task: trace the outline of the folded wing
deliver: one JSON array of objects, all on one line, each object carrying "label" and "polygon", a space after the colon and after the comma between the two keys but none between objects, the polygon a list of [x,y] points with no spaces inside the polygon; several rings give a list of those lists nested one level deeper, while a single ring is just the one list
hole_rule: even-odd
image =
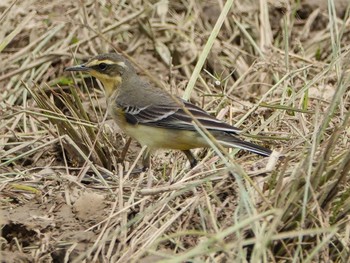
[{"label": "folded wing", "polygon": [[[173,105],[159,105],[151,105],[139,108],[129,106],[122,109],[125,111],[127,121],[132,124],[141,124],[149,126],[166,128],[168,129],[191,130],[196,131],[192,117],[185,112],[180,106],[172,104]],[[193,116],[197,120],[209,131],[219,131],[236,135],[240,133],[239,129],[217,119],[198,107],[190,103],[183,101],[184,106]]]}]

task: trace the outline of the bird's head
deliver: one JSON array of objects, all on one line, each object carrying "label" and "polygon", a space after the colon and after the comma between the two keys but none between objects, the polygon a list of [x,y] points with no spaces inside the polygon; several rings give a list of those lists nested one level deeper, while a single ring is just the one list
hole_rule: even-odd
[{"label": "bird's head", "polygon": [[127,59],[120,55],[115,53],[111,53],[109,54],[103,54],[95,56],[89,59],[89,61],[83,64],[65,68],[65,71],[75,71],[86,72],[95,77],[100,81],[101,81],[105,89],[106,95],[108,98],[116,90],[125,79],[135,72],[133,67]]}]

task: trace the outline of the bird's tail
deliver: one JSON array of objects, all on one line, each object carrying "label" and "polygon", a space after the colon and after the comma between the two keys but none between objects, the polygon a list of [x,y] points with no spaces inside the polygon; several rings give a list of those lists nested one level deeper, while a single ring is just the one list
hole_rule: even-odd
[{"label": "bird's tail", "polygon": [[232,148],[237,148],[249,151],[257,154],[263,156],[267,157],[271,155],[272,151],[270,149],[257,145],[253,143],[244,141],[239,139],[239,138],[232,136],[226,136],[223,138],[218,138],[218,142],[225,147]]}]

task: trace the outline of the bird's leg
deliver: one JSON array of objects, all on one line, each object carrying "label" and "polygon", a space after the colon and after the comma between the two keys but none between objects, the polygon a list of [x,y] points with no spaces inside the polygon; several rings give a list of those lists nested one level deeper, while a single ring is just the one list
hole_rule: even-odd
[{"label": "bird's leg", "polygon": [[152,188],[153,176],[152,170],[151,167],[151,149],[147,147],[144,152],[142,163],[143,165],[142,171],[145,172],[147,172],[147,186],[148,188]]},{"label": "bird's leg", "polygon": [[194,168],[197,164],[198,163],[196,159],[190,150],[183,150],[183,152],[186,156],[190,163],[191,168]]},{"label": "bird's leg", "polygon": [[126,143],[123,149],[121,154],[120,161],[122,163],[124,163],[127,152],[130,146],[131,140],[133,139],[129,138]]},{"label": "bird's leg", "polygon": [[143,171],[147,171],[150,167],[151,159],[151,150],[148,148],[146,148],[144,153],[143,156],[142,163],[143,167],[142,169]]}]

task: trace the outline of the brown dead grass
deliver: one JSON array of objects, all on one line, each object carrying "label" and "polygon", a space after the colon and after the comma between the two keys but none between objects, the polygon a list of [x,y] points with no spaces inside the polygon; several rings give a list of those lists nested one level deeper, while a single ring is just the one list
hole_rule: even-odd
[{"label": "brown dead grass", "polygon": [[[236,1],[228,14],[208,56],[190,100],[217,116],[241,128],[253,139],[284,154],[285,158],[279,161],[273,157],[266,159],[233,150],[229,157],[215,154],[215,149],[197,150],[201,163],[191,171],[182,153],[162,151],[153,159],[153,168],[149,173],[129,173],[138,163],[142,151],[136,142],[132,142],[125,158],[122,153],[128,138],[119,132],[118,128],[106,113],[106,104],[99,83],[90,78],[73,76],[63,72],[63,68],[99,53],[117,51],[129,56],[142,75],[176,95],[182,96],[203,48],[224,5],[224,1],[120,1],[119,6],[113,2],[55,1],[4,1],[0,2],[0,92],[0,173],[2,238],[1,245],[3,262],[180,262],[187,261],[224,262],[245,261],[346,262],[349,258],[349,173],[350,169],[349,138],[349,19],[347,11],[343,12],[346,1],[329,1],[329,7],[312,0],[308,3],[268,1]],[[234,179],[226,172],[230,169],[236,171]]]}]

